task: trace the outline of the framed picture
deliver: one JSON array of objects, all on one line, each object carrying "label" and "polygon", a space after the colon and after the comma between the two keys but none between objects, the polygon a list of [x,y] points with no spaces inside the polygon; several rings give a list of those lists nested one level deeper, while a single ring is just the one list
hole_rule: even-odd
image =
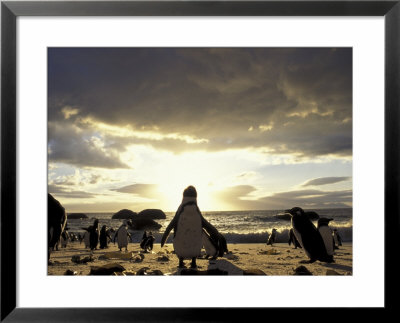
[{"label": "framed picture", "polygon": [[[394,273],[395,238],[398,234],[398,194],[399,22],[400,4],[396,1],[353,1],[273,2],[210,1],[42,2],[4,1],[2,5],[2,92],[1,115],[2,158],[1,237],[1,320],[104,321],[234,321],[238,313],[257,315],[290,307],[292,316],[300,308],[379,308],[389,310],[395,307],[387,286],[399,282]],[[56,197],[67,212],[54,245],[47,246],[55,229],[45,229],[50,200],[46,203],[47,192]],[[189,208],[199,217],[201,226],[187,238],[180,238],[178,224]],[[202,245],[188,256],[188,246],[197,234]],[[96,276],[112,263],[118,267],[113,276]],[[307,223],[318,241],[308,245],[310,233],[298,221]],[[286,298],[287,289],[302,290],[302,297]],[[150,214],[154,218],[143,226],[142,210]],[[287,243],[291,228],[298,242]],[[334,227],[343,239],[343,245],[331,231]],[[88,232],[88,251],[84,247],[84,233]],[[98,235],[102,234],[105,239],[98,248]],[[131,243],[122,243],[130,233]],[[371,293],[362,292],[366,283]],[[117,230],[106,233],[107,226]]]}]

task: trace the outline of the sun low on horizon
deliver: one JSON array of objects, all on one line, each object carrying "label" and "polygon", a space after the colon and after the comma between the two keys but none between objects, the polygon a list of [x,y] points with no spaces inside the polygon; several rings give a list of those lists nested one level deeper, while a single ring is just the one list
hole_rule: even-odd
[{"label": "sun low on horizon", "polygon": [[138,212],[147,208],[157,208],[167,212],[175,211],[181,202],[183,190],[191,184],[197,188],[199,208],[203,211],[264,210],[280,210],[296,206],[311,209],[352,207],[352,48],[48,48],[48,190],[70,212],[115,212],[125,208]]}]

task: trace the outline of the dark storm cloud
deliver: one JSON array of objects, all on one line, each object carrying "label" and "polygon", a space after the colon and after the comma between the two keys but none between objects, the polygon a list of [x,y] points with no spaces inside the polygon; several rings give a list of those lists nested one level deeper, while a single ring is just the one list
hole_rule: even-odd
[{"label": "dark storm cloud", "polygon": [[[302,156],[340,155],[352,156],[352,49],[307,48],[303,49],[169,49],[165,48],[141,49],[78,49],[54,48],[49,50],[49,121],[56,123],[66,119],[65,107],[73,107],[80,118],[89,117],[97,121],[122,127],[129,126],[136,130],[156,128],[160,134],[178,133],[201,139],[208,139],[207,143],[189,143],[176,139],[152,140],[144,137],[140,140],[156,147],[177,152],[190,149],[221,150],[230,148],[263,147],[275,153],[295,153]],[[65,144],[66,138],[53,138],[51,132],[49,138],[53,143],[54,158],[65,159],[73,147],[69,141],[63,150],[56,147]],[[99,163],[104,167],[124,167],[112,154]],[[75,144],[82,150],[87,149],[89,144],[76,138]],[[79,157],[75,153],[70,162],[78,163],[82,159],[89,161],[88,157]],[[125,150],[121,142],[114,153]],[[75,119],[71,117],[67,121],[73,124]]]},{"label": "dark storm cloud", "polygon": [[310,180],[303,184],[302,186],[318,186],[323,185],[332,184],[340,182],[347,181],[351,179],[351,177],[321,177],[323,178],[318,178]]},{"label": "dark storm cloud", "polygon": [[48,139],[49,137],[48,148],[49,160],[52,162],[62,162],[67,164],[71,164],[82,167],[118,168],[128,168],[128,166],[121,162],[119,158],[119,153],[124,151],[123,147],[119,150],[113,147],[113,142],[104,142],[104,138],[98,133],[86,132],[68,122],[61,120],[60,122],[48,122]]},{"label": "dark storm cloud", "polygon": [[250,197],[249,194],[256,191],[255,187],[248,185],[238,185],[240,186],[231,187],[218,193],[217,198],[238,209],[269,209],[274,210],[287,209],[296,206],[300,206],[306,208],[319,208],[342,207],[349,207],[352,202],[352,191],[350,190],[331,191],[311,190],[299,190],[275,193],[269,196],[263,197],[256,199]]}]

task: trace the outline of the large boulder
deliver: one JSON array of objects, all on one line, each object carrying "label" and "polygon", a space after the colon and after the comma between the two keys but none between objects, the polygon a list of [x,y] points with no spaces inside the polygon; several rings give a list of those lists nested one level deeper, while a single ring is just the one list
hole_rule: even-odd
[{"label": "large boulder", "polygon": [[88,218],[86,214],[82,213],[68,213],[68,219],[84,219]]},{"label": "large boulder", "polygon": [[141,218],[135,217],[131,220],[131,224],[130,228],[134,230],[159,230],[162,226],[158,223],[152,219],[145,218],[139,217]]},{"label": "large boulder", "polygon": [[112,219],[133,219],[137,214],[137,213],[127,209],[123,209],[119,211],[112,216]]},{"label": "large boulder", "polygon": [[162,210],[158,209],[146,209],[141,211],[137,214],[139,218],[156,219],[166,219],[166,215],[165,214]]}]

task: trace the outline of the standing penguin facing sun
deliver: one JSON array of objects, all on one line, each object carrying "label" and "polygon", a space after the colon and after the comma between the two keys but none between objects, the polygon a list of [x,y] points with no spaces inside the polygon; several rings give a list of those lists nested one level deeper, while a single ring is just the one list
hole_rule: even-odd
[{"label": "standing penguin facing sun", "polygon": [[171,230],[174,229],[173,246],[176,254],[179,259],[179,267],[181,268],[185,267],[184,262],[185,259],[191,259],[191,268],[197,268],[196,259],[200,255],[202,247],[202,243],[203,227],[210,236],[214,237],[218,240],[218,232],[202,215],[197,205],[197,192],[194,186],[189,186],[184,190],[182,201],[174,217],[166,229],[161,240],[161,247],[163,246]]}]

